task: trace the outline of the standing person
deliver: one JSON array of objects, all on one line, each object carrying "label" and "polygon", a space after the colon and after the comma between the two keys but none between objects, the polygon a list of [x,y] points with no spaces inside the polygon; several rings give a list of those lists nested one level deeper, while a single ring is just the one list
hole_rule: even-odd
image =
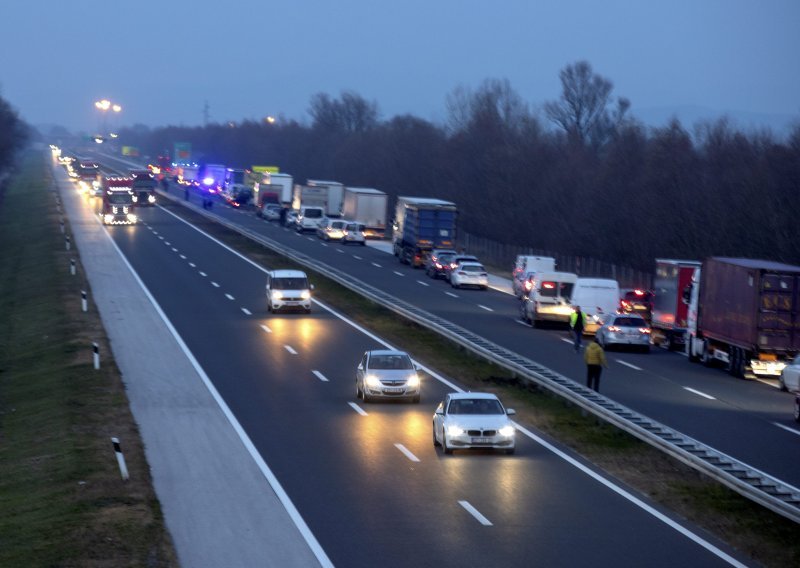
[{"label": "standing person", "polygon": [[582,337],[586,322],[586,316],[581,310],[581,306],[576,306],[575,311],[570,316],[570,326],[574,336],[574,348],[577,353],[581,349]]},{"label": "standing person", "polygon": [[608,367],[604,351],[600,345],[596,336],[593,341],[585,348],[584,357],[587,367],[587,387],[599,392],[599,384],[603,366]]}]

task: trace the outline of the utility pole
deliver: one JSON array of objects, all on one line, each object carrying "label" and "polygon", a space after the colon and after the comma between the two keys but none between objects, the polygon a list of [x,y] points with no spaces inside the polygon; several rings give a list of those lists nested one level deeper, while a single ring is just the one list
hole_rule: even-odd
[{"label": "utility pole", "polygon": [[209,118],[209,107],[210,109],[207,99],[205,102],[204,100],[203,114],[204,126],[208,126]]}]

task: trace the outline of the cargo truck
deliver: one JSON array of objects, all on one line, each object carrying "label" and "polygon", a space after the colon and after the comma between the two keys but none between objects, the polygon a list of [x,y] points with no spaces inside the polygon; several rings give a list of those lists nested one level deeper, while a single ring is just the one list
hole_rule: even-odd
[{"label": "cargo truck", "polygon": [[719,363],[733,376],[743,378],[765,377],[778,378],[786,365],[800,350],[800,267],[764,260],[736,258],[711,257],[694,269],[692,281],[684,292],[684,299],[688,304],[686,352],[690,361],[700,361],[707,365]]},{"label": "cargo truck", "polygon": [[139,206],[155,205],[156,199],[156,180],[153,174],[148,170],[132,170],[129,175],[133,180],[132,185],[132,189],[134,197],[134,202]]},{"label": "cargo truck", "polygon": [[138,220],[136,213],[133,190],[133,178],[129,177],[102,177],[102,187],[103,191],[100,215],[103,223],[115,225],[120,224],[135,224]]},{"label": "cargo truck", "polygon": [[408,197],[400,196],[397,201],[393,225],[393,251],[401,263],[410,264],[416,268],[422,267],[430,251],[435,248],[451,249],[455,246],[457,209],[454,203],[433,198]]},{"label": "cargo truck", "polygon": [[342,211],[343,217],[363,225],[365,238],[384,238],[386,234],[386,221],[388,198],[386,193],[373,188],[351,187],[345,187]]},{"label": "cargo truck", "polygon": [[332,217],[337,217],[341,215],[343,200],[344,188],[343,184],[334,181],[314,180],[308,179],[306,185],[296,184],[294,188],[292,203],[292,208],[297,211],[304,207],[319,207],[323,208],[325,215]]},{"label": "cargo truck", "polygon": [[260,209],[266,204],[276,204],[286,206],[291,205],[293,197],[293,178],[290,174],[267,171],[260,173],[260,178],[255,185],[254,190],[256,197],[256,202]]},{"label": "cargo truck", "polygon": [[656,267],[654,283],[654,292],[651,327],[654,343],[666,346],[670,349],[674,349],[685,344],[688,305],[683,301],[683,292],[691,282],[695,269],[700,267],[701,262],[690,260],[656,259]]}]

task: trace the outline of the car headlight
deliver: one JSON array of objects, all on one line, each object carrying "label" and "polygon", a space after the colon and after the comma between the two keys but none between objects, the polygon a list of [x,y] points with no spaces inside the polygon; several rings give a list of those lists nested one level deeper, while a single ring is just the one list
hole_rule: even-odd
[{"label": "car headlight", "polygon": [[371,388],[375,388],[380,387],[380,383],[381,384],[379,380],[376,376],[369,375],[365,377],[365,381],[367,385]]},{"label": "car headlight", "polygon": [[305,300],[308,299],[310,299],[311,295],[311,294],[309,290],[303,290],[301,293],[301,298]]},{"label": "car headlight", "polygon": [[418,375],[415,374],[408,377],[407,382],[407,386],[412,388],[416,388],[420,386],[420,380]]},{"label": "car headlight", "polygon": [[155,195],[152,195],[152,194],[148,196],[148,202],[151,203],[155,203]]},{"label": "car headlight", "polygon": [[135,214],[131,213],[127,215],[127,218],[129,222],[134,223],[137,221],[137,217]]},{"label": "car headlight", "polygon": [[272,298],[278,300],[283,298],[283,294],[281,291],[277,290],[273,290],[271,293]]},{"label": "car headlight", "polygon": [[104,222],[107,223],[107,224],[112,222],[114,218],[112,214],[106,214],[104,217]]},{"label": "car headlight", "polygon": [[515,428],[514,427],[509,425],[510,426],[505,426],[499,429],[499,433],[503,436],[505,437],[509,437],[513,436],[515,432]]},{"label": "car headlight", "polygon": [[463,434],[464,433],[464,429],[456,425],[451,425],[447,427],[447,434],[450,436],[458,436]]}]

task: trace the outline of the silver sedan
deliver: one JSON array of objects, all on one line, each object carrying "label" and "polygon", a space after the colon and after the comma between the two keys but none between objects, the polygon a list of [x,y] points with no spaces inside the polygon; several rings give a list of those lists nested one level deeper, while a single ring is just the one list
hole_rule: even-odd
[{"label": "silver sedan", "polygon": [[380,398],[385,399],[394,398],[409,399],[415,403],[420,403],[420,380],[413,362],[407,353],[401,351],[387,350],[373,350],[365,352],[356,370],[356,395],[366,403]]},{"label": "silver sedan", "polygon": [[646,352],[650,351],[651,330],[646,321],[640,316],[632,314],[613,314],[605,316],[596,333],[597,339],[601,346],[605,349],[615,346],[627,346],[636,347]]}]

